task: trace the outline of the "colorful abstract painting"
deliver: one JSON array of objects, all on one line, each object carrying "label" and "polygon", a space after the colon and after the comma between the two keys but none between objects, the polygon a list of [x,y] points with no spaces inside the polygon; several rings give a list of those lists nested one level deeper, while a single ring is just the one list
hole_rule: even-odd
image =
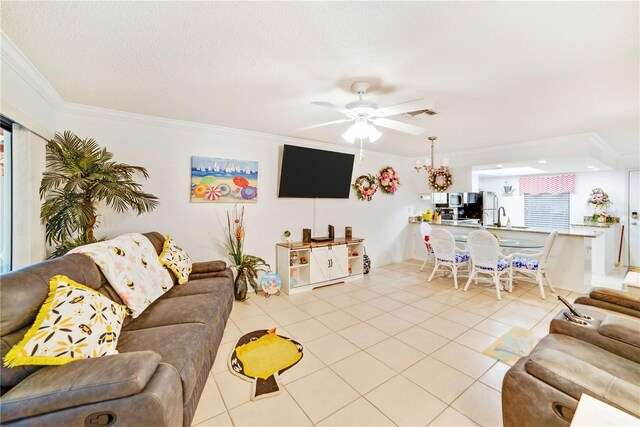
[{"label": "colorful abstract painting", "polygon": [[228,159],[199,157],[193,156],[191,163],[191,202],[200,203],[255,203],[258,199],[258,162]]}]

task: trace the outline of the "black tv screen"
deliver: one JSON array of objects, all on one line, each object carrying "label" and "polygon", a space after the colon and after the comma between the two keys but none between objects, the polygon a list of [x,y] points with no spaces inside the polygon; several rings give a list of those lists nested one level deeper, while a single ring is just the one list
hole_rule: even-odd
[{"label": "black tv screen", "polygon": [[304,198],[349,198],[351,180],[355,155],[288,145],[284,145],[280,176],[279,197]]}]

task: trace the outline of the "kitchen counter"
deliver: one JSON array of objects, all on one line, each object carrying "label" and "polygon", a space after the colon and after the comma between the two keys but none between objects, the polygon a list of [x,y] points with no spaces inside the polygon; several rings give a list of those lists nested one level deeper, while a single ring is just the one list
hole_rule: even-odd
[{"label": "kitchen counter", "polygon": [[613,227],[619,224],[618,222],[613,222],[601,223],[594,221],[590,221],[582,223],[572,224],[570,225],[573,227],[580,227],[601,228],[608,228]]},{"label": "kitchen counter", "polygon": [[[609,235],[615,228],[590,229],[582,227],[560,232],[554,243],[550,253],[548,270],[551,281],[555,287],[575,292],[584,292],[591,287],[591,273],[606,274],[611,262],[615,262],[608,249]],[[487,231],[497,232],[501,239],[530,240],[538,242],[543,246],[552,230],[532,228],[525,228],[513,227],[509,229],[505,227],[488,226]],[[480,228],[480,224],[473,224],[468,221],[442,220],[440,224],[429,223],[434,229],[443,228],[451,232],[454,236],[467,235],[472,231]],[[413,252],[416,259],[424,259],[425,253],[424,241],[421,237],[418,222],[416,226],[409,224],[412,231]],[[519,250],[503,248],[503,252],[514,252]]]},{"label": "kitchen counter", "polygon": [[[510,228],[493,226],[486,226],[486,230],[498,231],[519,232],[526,233],[549,234],[555,230],[514,226]],[[595,230],[582,230],[578,231],[574,230],[568,231],[560,231],[558,234],[562,236],[572,236],[586,238],[594,238],[600,236],[603,232]],[[429,224],[433,226],[448,226],[479,229],[480,225],[464,221],[448,220],[442,220],[440,224],[430,222]]]}]

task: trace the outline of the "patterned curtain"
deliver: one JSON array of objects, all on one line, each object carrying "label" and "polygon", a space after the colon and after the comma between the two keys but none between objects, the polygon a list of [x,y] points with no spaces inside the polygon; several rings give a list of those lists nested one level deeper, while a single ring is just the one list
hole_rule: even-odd
[{"label": "patterned curtain", "polygon": [[519,181],[519,194],[530,194],[535,195],[543,193],[549,193],[555,195],[568,192],[571,193],[575,193],[575,174],[566,174],[568,175],[541,176],[521,177]]}]

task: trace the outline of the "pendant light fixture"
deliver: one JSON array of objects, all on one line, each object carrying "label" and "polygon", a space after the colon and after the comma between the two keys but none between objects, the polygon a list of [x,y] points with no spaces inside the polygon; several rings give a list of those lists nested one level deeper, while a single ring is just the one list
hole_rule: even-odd
[{"label": "pendant light fixture", "polygon": [[426,157],[424,162],[419,161],[421,160],[416,160],[416,164],[414,168],[418,173],[423,169],[428,172],[433,169],[442,169],[440,168],[448,169],[449,165],[449,158],[443,158],[442,162],[442,166],[438,167],[435,166],[435,142],[438,138],[435,136],[431,136],[427,138],[430,142],[430,158]]}]

